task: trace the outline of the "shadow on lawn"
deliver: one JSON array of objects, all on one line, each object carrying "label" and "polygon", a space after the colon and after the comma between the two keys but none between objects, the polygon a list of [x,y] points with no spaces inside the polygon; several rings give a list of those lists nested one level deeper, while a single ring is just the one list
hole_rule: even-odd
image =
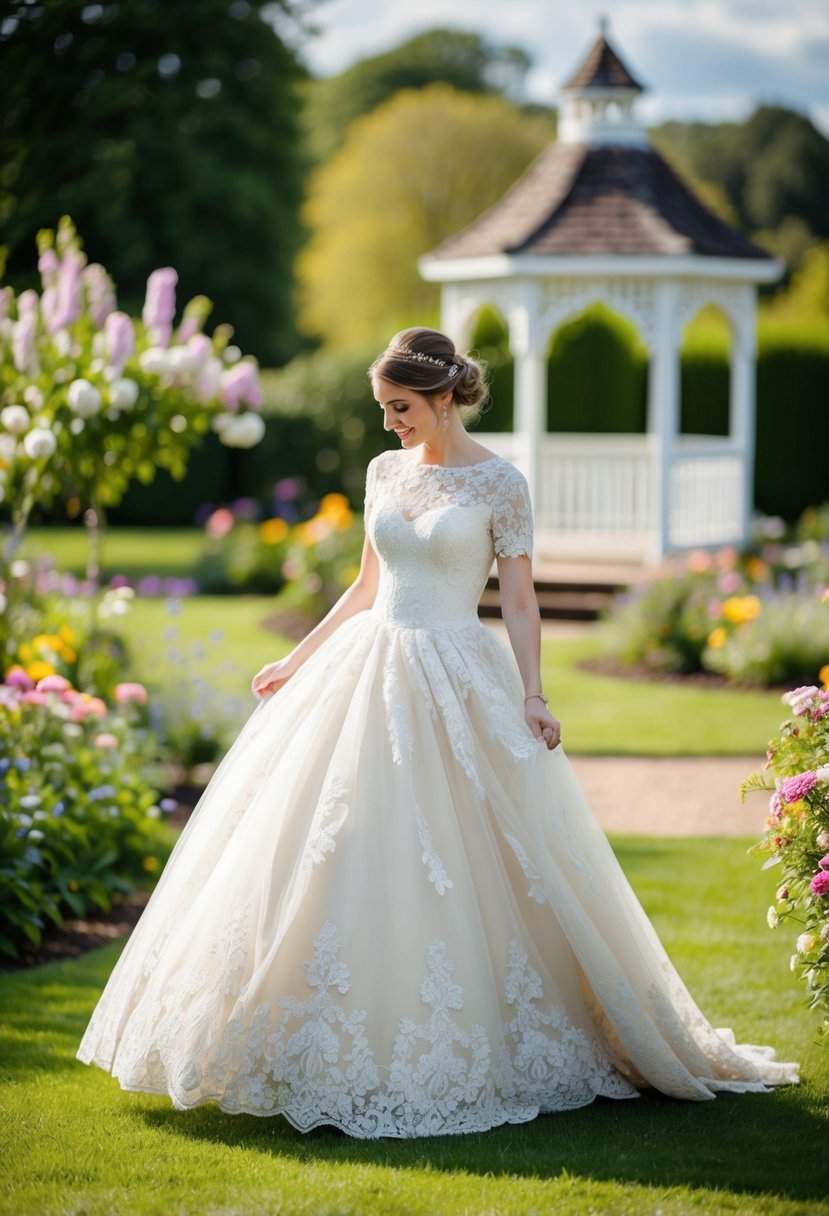
[{"label": "shadow on lawn", "polygon": [[826,1121],[804,1109],[804,1096],[795,1089],[768,1095],[720,1095],[715,1101],[699,1103],[679,1102],[650,1091],[634,1101],[599,1100],[591,1106],[573,1112],[545,1115],[523,1125],[507,1125],[484,1133],[405,1140],[357,1140],[329,1126],[301,1134],[280,1116],[266,1118],[226,1114],[210,1104],[187,1113],[144,1106],[139,1113],[148,1125],[185,1139],[200,1140],[301,1162],[362,1164],[394,1169],[430,1169],[483,1175],[558,1178],[562,1172],[596,1181],[657,1187],[683,1186],[755,1195],[780,1195],[800,1201],[825,1200],[829,1184],[822,1153],[803,1153],[804,1146],[822,1143]]}]

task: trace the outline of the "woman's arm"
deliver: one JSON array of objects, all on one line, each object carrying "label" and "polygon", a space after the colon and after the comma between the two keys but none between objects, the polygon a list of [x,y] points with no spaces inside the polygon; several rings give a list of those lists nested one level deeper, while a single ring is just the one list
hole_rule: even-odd
[{"label": "woman's arm", "polygon": [[540,670],[540,616],[532,576],[532,565],[528,556],[511,558],[497,557],[502,616],[524,685],[527,698],[524,705],[525,719],[536,738],[544,741],[550,750],[559,744],[561,736],[561,724],[547,709],[543,701],[531,695],[543,692]]},{"label": "woman's arm", "polygon": [[299,668],[335,631],[345,621],[360,612],[369,609],[373,605],[379,581],[379,564],[373,548],[367,536],[363,548],[359,574],[319,624],[283,659],[266,665],[254,676],[251,687],[254,694],[259,697],[274,692],[286,682]]}]

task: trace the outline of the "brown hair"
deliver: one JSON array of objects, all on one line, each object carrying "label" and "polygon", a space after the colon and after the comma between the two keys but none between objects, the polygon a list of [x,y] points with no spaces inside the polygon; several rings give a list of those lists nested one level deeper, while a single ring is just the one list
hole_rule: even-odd
[{"label": "brown hair", "polygon": [[452,402],[461,409],[463,421],[467,423],[478,418],[488,395],[484,364],[458,352],[452,340],[441,332],[423,327],[412,327],[395,334],[387,348],[373,362],[368,371],[369,377],[376,376],[420,393],[428,398],[452,390]]}]

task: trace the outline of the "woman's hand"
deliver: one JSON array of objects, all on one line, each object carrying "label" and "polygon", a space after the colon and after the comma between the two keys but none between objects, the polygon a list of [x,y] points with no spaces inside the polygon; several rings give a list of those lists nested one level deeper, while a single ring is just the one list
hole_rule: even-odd
[{"label": "woman's hand", "polygon": [[561,724],[547,709],[543,702],[535,697],[525,702],[525,720],[536,738],[544,742],[549,750],[553,750],[561,741]]},{"label": "woman's hand", "polygon": [[251,685],[253,694],[260,698],[274,693],[286,683],[295,673],[295,667],[290,661],[290,656],[265,665],[253,678]]}]

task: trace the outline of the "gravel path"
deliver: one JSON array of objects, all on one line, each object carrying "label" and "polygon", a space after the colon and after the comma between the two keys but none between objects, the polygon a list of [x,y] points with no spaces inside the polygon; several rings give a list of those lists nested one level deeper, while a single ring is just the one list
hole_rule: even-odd
[{"label": "gravel path", "polygon": [[739,787],[742,780],[761,768],[762,757],[689,757],[669,758],[568,756],[604,830],[613,833],[676,836],[690,835],[757,836],[762,832],[769,798],[761,792],[749,794],[745,803],[740,802]]}]

